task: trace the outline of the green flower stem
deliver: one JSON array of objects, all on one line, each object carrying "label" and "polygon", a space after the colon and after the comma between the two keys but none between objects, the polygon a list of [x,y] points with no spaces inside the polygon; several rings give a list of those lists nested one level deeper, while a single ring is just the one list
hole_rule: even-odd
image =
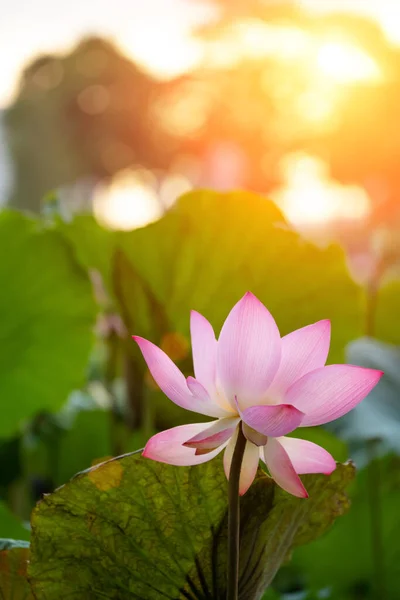
[{"label": "green flower stem", "polygon": [[238,436],[233,455],[229,476],[228,499],[228,558],[227,581],[227,593],[226,600],[238,600],[239,559],[240,525],[240,507],[239,486],[240,474],[246,443],[246,439],[243,433],[241,422],[238,429]]},{"label": "green flower stem", "polygon": [[387,269],[390,265],[384,257],[378,261],[373,274],[367,286],[367,300],[366,321],[365,332],[367,336],[374,337],[375,333],[375,326],[379,291],[381,283]]}]

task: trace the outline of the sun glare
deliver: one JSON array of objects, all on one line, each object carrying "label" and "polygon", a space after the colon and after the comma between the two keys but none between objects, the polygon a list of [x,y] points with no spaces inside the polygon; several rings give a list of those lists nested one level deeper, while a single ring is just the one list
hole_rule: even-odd
[{"label": "sun glare", "polygon": [[163,180],[160,186],[159,193],[160,200],[164,208],[167,209],[171,207],[180,196],[188,192],[192,189],[192,185],[189,179],[181,174],[177,173],[167,175]]},{"label": "sun glare", "polygon": [[377,63],[363,50],[345,42],[326,42],[321,45],[317,53],[317,66],[322,74],[334,80],[338,83],[352,83],[366,81],[376,81],[380,79],[381,73]]},{"label": "sun glare", "polygon": [[207,43],[204,54],[204,65],[221,67],[233,66],[244,59],[259,60],[273,57],[287,64],[297,64],[302,71],[310,73],[310,80],[318,80],[333,86],[363,82],[376,83],[382,79],[382,71],[379,65],[371,55],[351,39],[335,35],[327,39],[296,26],[285,26],[262,22],[260,19],[248,19],[239,23],[233,24],[221,33],[218,38]]},{"label": "sun glare", "polygon": [[243,59],[254,59],[258,60],[272,56],[277,56],[284,60],[295,60],[308,54],[310,46],[310,36],[300,28],[292,25],[282,26],[264,22],[259,19],[248,19],[233,24],[221,33],[218,38],[207,43],[204,54],[204,61],[206,65],[221,67],[231,66]]},{"label": "sun glare", "polygon": [[400,46],[400,14],[399,5],[395,1],[390,5],[388,4],[386,8],[382,10],[381,14],[378,17],[382,28],[389,42],[396,46]]},{"label": "sun glare", "polygon": [[297,0],[298,4],[304,8],[313,12],[320,13],[333,13],[338,12],[351,13],[373,19],[382,29],[388,41],[395,45],[400,45],[400,13],[398,0]]},{"label": "sun glare", "polygon": [[129,230],[144,226],[160,218],[166,210],[170,208],[180,196],[192,189],[192,184],[188,177],[178,173],[167,174],[158,180],[151,172],[143,169],[135,170],[126,169],[108,186],[100,185],[94,195],[94,213],[99,222],[112,229]]},{"label": "sun glare", "polygon": [[110,228],[124,230],[129,230],[143,226],[162,217],[163,208],[149,179],[140,172],[131,171],[127,170],[121,173],[110,186],[100,186],[94,196],[94,213],[99,222]]},{"label": "sun glare", "polygon": [[202,50],[200,42],[192,37],[190,34],[184,34],[181,32],[175,32],[154,24],[150,30],[137,31],[134,36],[129,37],[119,38],[119,42],[124,51],[131,56],[144,67],[149,69],[154,75],[161,79],[168,79],[183,74],[198,65],[202,57]]},{"label": "sun glare", "polygon": [[285,187],[270,195],[281,205],[288,219],[296,225],[316,225],[336,220],[351,220],[362,219],[368,215],[370,207],[369,198],[364,190],[356,186],[343,186],[329,178],[327,165],[321,159],[302,153],[295,153],[285,158],[282,164],[283,173],[285,180]]}]

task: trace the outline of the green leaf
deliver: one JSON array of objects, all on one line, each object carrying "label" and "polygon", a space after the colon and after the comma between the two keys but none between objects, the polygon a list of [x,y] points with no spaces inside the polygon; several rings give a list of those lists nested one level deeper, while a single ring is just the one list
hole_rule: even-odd
[{"label": "green leaf", "polygon": [[189,310],[194,309],[204,313],[218,330],[235,302],[250,288],[267,305],[276,319],[283,335],[319,319],[331,318],[333,327],[330,362],[343,360],[345,343],[362,335],[364,320],[365,300],[363,292],[349,275],[343,250],[335,244],[323,249],[307,241],[289,226],[274,203],[260,196],[246,192],[223,193],[208,191],[196,191],[182,197],[173,209],[157,222],[134,231],[110,233],[98,226],[91,217],[77,217],[70,223],[60,223],[61,231],[72,244],[82,265],[99,270],[115,297],[130,333],[151,335],[156,343],[167,333],[177,332],[189,338]]},{"label": "green leaf", "polygon": [[91,331],[95,315],[95,306],[88,278],[74,259],[70,248],[58,232],[41,228],[39,222],[17,213],[6,211],[0,213],[0,254],[8,258],[0,263],[0,311],[3,316],[0,355],[0,397],[8,409],[3,410],[0,422],[0,437],[13,434],[23,419],[29,418],[38,411],[58,409],[65,401],[70,390],[81,382],[84,376],[92,338]]},{"label": "green leaf", "polygon": [[115,232],[101,228],[92,215],[76,215],[72,222],[64,221],[58,221],[58,230],[64,235],[74,250],[77,259],[84,268],[89,269],[95,269],[101,273],[109,290],[111,286],[111,277],[112,257],[115,247]]},{"label": "green leaf", "polygon": [[125,324],[128,339],[126,347],[133,361],[129,369],[134,397],[128,399],[130,407],[136,410],[140,424],[141,403],[153,408],[156,426],[164,428],[198,418],[174,405],[147,384],[144,361],[129,337],[132,333],[141,335],[161,346],[167,336],[179,336],[186,343],[187,352],[176,358],[179,367],[187,374],[193,373],[190,355],[189,314],[191,309],[198,310],[208,318],[218,332],[231,308],[247,290],[253,291],[266,305],[275,317],[283,335],[320,319],[332,319],[332,341],[329,362],[343,362],[345,345],[362,334],[365,320],[365,294],[349,275],[343,250],[336,244],[323,249],[307,241],[287,224],[276,205],[263,197],[243,192],[222,194],[209,191],[196,191],[181,198],[173,209],[157,222],[146,227],[129,232],[107,232],[88,217],[79,217],[70,223],[61,223],[61,231],[74,246],[77,257],[85,268],[99,270]]},{"label": "green leaf", "polygon": [[0,538],[10,538],[28,540],[29,538],[29,531],[25,528],[17,517],[12,514],[8,507],[4,503],[0,501]]},{"label": "green leaf", "polygon": [[[292,570],[305,587],[315,591],[329,587],[335,600],[360,597],[377,600],[382,598],[375,588],[377,563],[383,563],[383,567],[378,567],[381,584],[385,591],[387,600],[398,599],[399,583],[400,547],[398,542],[400,534],[399,509],[400,501],[400,461],[398,457],[389,456],[375,461],[372,470],[370,465],[360,471],[350,489],[351,511],[340,520],[328,534],[308,545],[294,552],[292,563],[287,568]],[[372,510],[374,526],[378,525],[383,547],[378,548],[371,530]]]},{"label": "green leaf", "polygon": [[55,485],[57,486],[66,482],[75,474],[93,464],[94,461],[104,460],[111,456],[110,439],[110,412],[99,409],[97,410],[81,410],[76,416],[70,428],[61,435],[59,441],[57,467],[55,475]]},{"label": "green leaf", "polygon": [[[76,390],[71,394],[67,403],[59,412],[42,418],[40,424],[36,422],[36,431],[26,434],[22,448],[22,455],[25,478],[31,481],[37,480],[49,483],[51,490],[65,483],[77,473],[112,456],[110,437],[111,412],[100,407],[89,394]],[[40,496],[44,493],[39,489]]]},{"label": "green leaf", "polygon": [[399,316],[400,294],[400,279],[391,279],[382,285],[378,292],[376,307],[375,324],[374,336],[383,341],[393,344],[400,345],[400,321]]},{"label": "green leaf", "polygon": [[[81,474],[39,503],[32,515],[32,548],[30,578],[37,600],[96,598],[127,598],[153,600],[163,598],[192,600],[209,598],[225,600],[227,513],[227,482],[219,459],[194,467],[175,467],[150,461],[135,453],[106,462]],[[344,489],[353,476],[353,466],[339,464],[332,476],[306,476],[304,480],[310,494],[310,500],[301,500],[290,496],[277,487],[270,478],[260,471],[255,482],[241,502],[241,545],[240,600],[259,599],[292,547],[309,541],[322,533],[349,506]]]},{"label": "green leaf", "polygon": [[[274,316],[283,334],[321,319],[330,318],[332,322],[331,362],[343,361],[345,343],[361,335],[364,322],[364,296],[361,290],[349,276],[342,248],[333,245],[322,249],[308,242],[288,226],[276,206],[265,198],[244,192],[224,194],[207,191],[197,191],[183,197],[163,219],[147,227],[130,232],[119,232],[118,237],[119,245],[131,264],[130,285],[140,287],[145,292],[152,309],[135,300],[138,294],[127,287],[117,295],[123,313],[127,314],[129,332],[141,335],[152,334],[152,340],[158,343],[166,332],[177,332],[189,338],[189,311],[194,308],[205,315],[218,331],[232,306],[249,289],[263,301]],[[157,322],[153,323],[153,332],[147,325],[149,312],[157,314]]]},{"label": "green leaf", "polygon": [[262,597],[262,600],[281,600],[281,598],[280,594],[270,587],[265,593]]},{"label": "green leaf", "polygon": [[34,600],[30,585],[27,579],[27,568],[29,560],[29,548],[14,545],[10,545],[9,549],[0,551],[0,596],[1,600]]},{"label": "green leaf", "polygon": [[[351,340],[360,336],[364,325],[364,294],[348,274],[343,251],[338,245],[322,249],[306,241],[286,224],[280,212],[273,203],[259,196],[243,193],[223,194],[197,191],[183,197],[163,219],[147,227],[130,232],[118,232],[119,251],[114,254],[113,291],[128,334],[138,334],[162,346],[166,335],[181,335],[190,345],[189,316],[191,308],[197,310],[208,318],[218,333],[231,308],[248,289],[254,292],[273,314],[283,335],[326,317],[332,320],[332,339],[329,362],[343,362],[345,345]],[[153,407],[156,425],[161,429],[199,419],[171,403],[156,391],[150,390],[149,405]],[[139,378],[134,379],[136,394],[140,395],[145,365],[139,351],[131,344],[131,352],[139,369]],[[176,361],[185,374],[193,373],[189,351],[186,357]]]},{"label": "green leaf", "polygon": [[4,488],[10,485],[22,475],[21,456],[21,435],[17,435],[10,438],[0,441],[0,486]]}]

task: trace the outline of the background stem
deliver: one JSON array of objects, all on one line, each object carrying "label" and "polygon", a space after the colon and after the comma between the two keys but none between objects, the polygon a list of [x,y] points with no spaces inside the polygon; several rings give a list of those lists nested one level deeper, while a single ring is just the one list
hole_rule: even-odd
[{"label": "background stem", "polygon": [[369,457],[370,461],[367,470],[369,494],[368,494],[370,514],[371,537],[372,559],[372,565],[374,580],[374,586],[376,597],[380,600],[385,600],[386,596],[385,575],[385,548],[383,536],[382,511],[381,498],[381,471],[379,462],[376,455],[376,445],[379,440],[372,439],[367,441]]},{"label": "background stem", "polygon": [[387,267],[387,263],[384,259],[380,259],[376,266],[372,277],[367,286],[367,298],[366,317],[365,332],[367,336],[374,337],[375,333],[376,318],[378,299],[378,295],[380,286]]},{"label": "background stem", "polygon": [[239,559],[240,527],[240,507],[239,486],[240,474],[246,443],[246,439],[243,433],[241,422],[238,428],[238,436],[234,451],[229,475],[228,498],[228,561],[227,584],[227,593],[226,600],[238,600]]},{"label": "background stem", "polygon": [[[367,451],[369,462],[367,469],[368,502],[369,504],[371,539],[371,552],[374,588],[374,592],[379,600],[385,600],[386,596],[385,583],[385,570],[384,545],[382,521],[381,488],[381,477],[380,466],[377,460],[377,445],[380,441],[376,439],[371,439],[366,441]],[[370,337],[375,337],[378,295],[382,280],[388,267],[390,266],[390,262],[384,256],[377,263],[372,277],[367,288],[367,306],[366,335]]]},{"label": "background stem", "polygon": [[117,375],[119,355],[119,337],[112,327],[106,341],[107,347],[107,358],[105,366],[104,379],[104,384],[109,396],[111,405],[110,412],[110,426],[109,430],[110,440],[110,448],[112,456],[118,456],[123,454],[124,450],[121,444],[120,433],[119,431],[120,419],[117,399],[113,388],[113,384]]}]

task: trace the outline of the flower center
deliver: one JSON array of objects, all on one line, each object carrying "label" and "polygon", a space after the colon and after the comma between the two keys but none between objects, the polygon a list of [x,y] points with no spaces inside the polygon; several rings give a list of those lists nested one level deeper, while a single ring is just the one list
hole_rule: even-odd
[{"label": "flower center", "polygon": [[221,386],[217,383],[215,387],[215,397],[213,398],[216,403],[222,408],[230,412],[234,415],[237,415],[237,411],[235,406],[234,408],[230,402],[229,402],[225,396],[225,395],[221,389]]}]

